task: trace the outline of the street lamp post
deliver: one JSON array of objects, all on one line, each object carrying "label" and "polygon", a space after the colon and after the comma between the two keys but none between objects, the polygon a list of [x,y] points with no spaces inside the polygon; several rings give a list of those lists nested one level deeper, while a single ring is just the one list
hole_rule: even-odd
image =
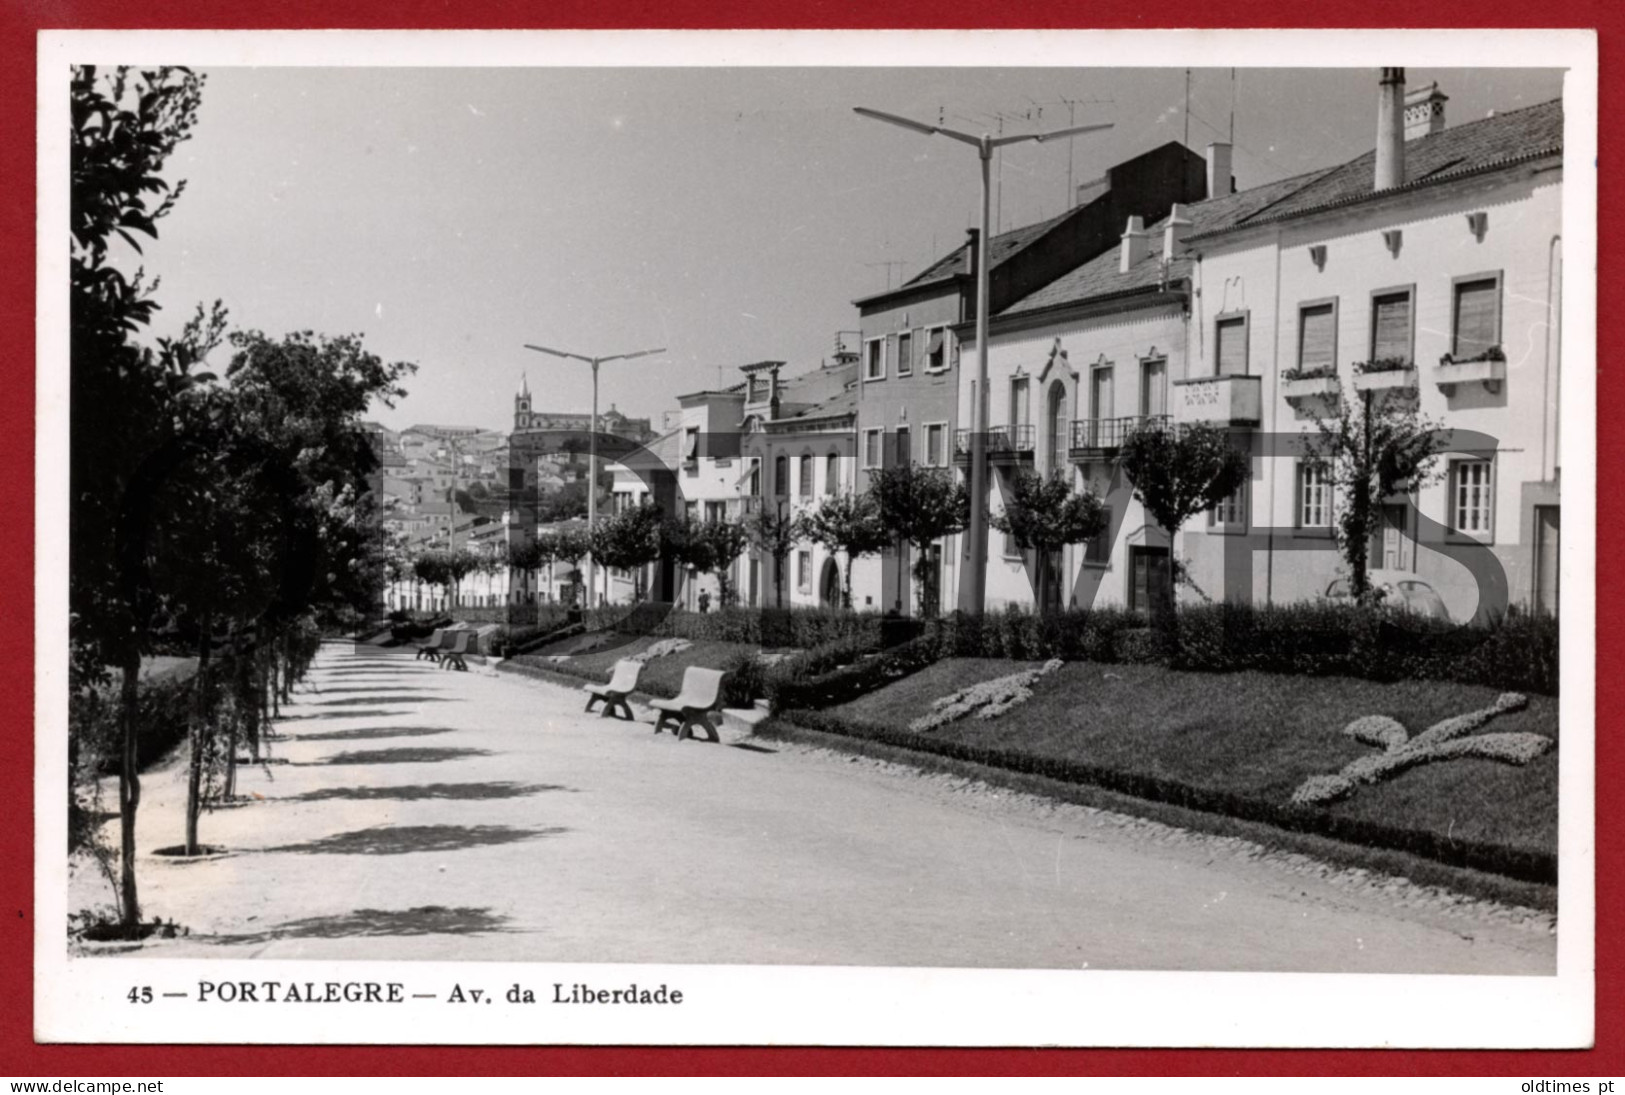
[{"label": "street lamp post", "polygon": [[[585,362],[591,366],[593,386],[592,410],[589,434],[588,521],[590,530],[596,525],[596,468],[598,417],[599,370],[601,364],[619,360],[626,360],[664,353],[664,348],[649,349],[599,357],[591,357],[532,344],[525,344],[525,348],[562,358]],[[587,557],[587,574],[588,604],[584,607],[591,608],[596,582],[596,560],[590,552]]]},{"label": "street lamp post", "polygon": [[1110,123],[1068,127],[1043,133],[1000,136],[969,134],[862,107],[855,107],[858,114],[927,135],[942,135],[978,149],[981,181],[980,222],[976,263],[976,316],[977,372],[971,435],[970,468],[971,513],[967,535],[969,539],[969,581],[961,579],[959,609],[980,616],[985,606],[987,543],[986,501],[988,486],[986,438],[988,427],[988,328],[989,304],[990,166],[994,151],[1006,145],[1027,141],[1041,142],[1112,128]]}]

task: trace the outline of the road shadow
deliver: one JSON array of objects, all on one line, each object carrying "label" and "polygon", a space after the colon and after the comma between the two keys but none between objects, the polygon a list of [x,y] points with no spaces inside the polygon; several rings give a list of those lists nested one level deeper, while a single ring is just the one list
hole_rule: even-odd
[{"label": "road shadow", "polygon": [[350,687],[318,687],[311,690],[312,694],[326,695],[365,694],[376,697],[378,692],[385,690],[392,695],[406,693],[425,693],[433,690],[413,687],[403,687],[392,684],[380,684],[378,685],[361,685]]},{"label": "road shadow", "polygon": [[365,740],[398,737],[414,737],[435,735],[454,732],[452,728],[445,727],[413,726],[395,727],[370,727],[315,733],[288,735],[289,740],[306,741],[320,741]]},{"label": "road shadow", "polygon": [[345,751],[321,760],[305,762],[302,766],[387,764],[398,763],[432,763],[472,757],[493,755],[490,750],[462,747],[400,747],[369,750]]},{"label": "road shadow", "polygon": [[[325,707],[352,706],[379,702],[379,700],[389,701],[396,690],[388,689],[389,695],[375,695],[340,699],[327,701],[315,705]],[[446,702],[446,697],[425,695],[412,698],[409,702],[415,703]],[[399,691],[410,691],[403,689]]]},{"label": "road shadow", "polygon": [[288,797],[286,801],[310,802],[336,800],[370,801],[375,800],[411,801],[434,800],[492,800],[518,798],[546,792],[577,793],[575,788],[551,784],[526,784],[498,781],[488,782],[440,783],[392,786],[367,786],[324,788]]},{"label": "road shadow", "polygon": [[305,918],[288,922],[259,931],[206,937],[205,941],[225,945],[262,944],[288,938],[342,938],[442,934],[471,935],[506,932],[509,918],[492,913],[489,908],[423,906],[398,910],[359,909],[345,914]]},{"label": "road shadow", "polygon": [[347,710],[275,716],[273,722],[301,721],[315,719],[358,718],[367,717],[399,717],[408,713],[404,711],[379,709],[367,709],[363,710]]},{"label": "road shadow", "polygon": [[758,753],[769,754],[777,754],[777,750],[754,744],[741,742],[731,743],[732,748]]},{"label": "road shadow", "polygon": [[395,855],[425,852],[443,853],[519,842],[568,833],[565,827],[526,829],[500,825],[463,826],[457,825],[425,825],[421,826],[381,826],[336,834],[301,843],[271,847],[263,851],[305,854],[359,855]]}]

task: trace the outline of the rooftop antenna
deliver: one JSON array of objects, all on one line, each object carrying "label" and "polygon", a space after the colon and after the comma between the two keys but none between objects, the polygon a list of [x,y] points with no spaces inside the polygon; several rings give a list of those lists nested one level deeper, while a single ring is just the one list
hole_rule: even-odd
[{"label": "rooftop antenna", "polygon": [[1187,149],[1189,146],[1190,96],[1191,84],[1191,70],[1186,67],[1185,72],[1184,119],[1184,133],[1182,142]]},{"label": "rooftop antenna", "polygon": [[1234,146],[1235,114],[1237,89],[1236,84],[1236,70],[1233,66],[1231,70],[1231,95],[1229,125],[1229,141]]},{"label": "rooftop antenna", "polygon": [[905,260],[883,260],[864,264],[866,268],[884,267],[886,270],[887,286],[886,287],[888,292],[892,287],[892,272],[893,268],[900,268],[905,265]]}]

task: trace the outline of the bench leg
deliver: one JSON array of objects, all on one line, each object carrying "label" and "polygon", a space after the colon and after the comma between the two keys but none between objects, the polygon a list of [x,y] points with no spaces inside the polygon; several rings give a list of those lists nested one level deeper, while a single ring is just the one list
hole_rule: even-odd
[{"label": "bench leg", "polygon": [[667,720],[673,717],[672,713],[662,710],[657,712],[657,718],[654,729],[654,732],[658,734],[665,729]]},{"label": "bench leg", "polygon": [[[626,697],[623,696],[618,698],[615,705],[619,708],[622,713],[619,717],[626,721],[635,721],[635,716]],[[606,713],[610,712],[611,707],[606,707]]]},{"label": "bench leg", "polygon": [[[599,702],[603,697],[593,693],[589,693],[589,697],[586,704],[584,711],[588,713],[592,712],[595,703]],[[607,711],[607,703],[606,708]]]},{"label": "bench leg", "polygon": [[695,737],[693,731],[695,727],[702,727],[706,734],[706,740],[712,742],[720,742],[720,737],[715,727],[710,721],[706,711],[684,711],[682,725],[679,735],[679,740]]}]

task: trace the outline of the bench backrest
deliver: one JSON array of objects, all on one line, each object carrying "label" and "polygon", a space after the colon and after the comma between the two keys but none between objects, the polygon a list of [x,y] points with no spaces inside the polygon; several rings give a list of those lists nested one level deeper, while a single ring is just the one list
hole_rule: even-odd
[{"label": "bench backrest", "polygon": [[639,678],[644,663],[625,659],[616,662],[611,679],[607,687],[611,691],[625,693],[632,691],[635,687]]},{"label": "bench backrest", "polygon": [[449,647],[449,653],[456,654],[464,654],[469,653],[469,643],[474,636],[472,632],[466,631],[459,631],[455,633],[455,642]]},{"label": "bench backrest", "polygon": [[444,629],[436,628],[431,633],[423,645],[432,648],[438,647],[441,644],[444,633]]},{"label": "bench backrest", "polygon": [[693,666],[685,669],[681,691],[675,702],[686,708],[709,710],[717,706],[720,701],[721,685],[725,674],[722,670]]},{"label": "bench backrest", "polygon": [[442,633],[439,645],[439,649],[449,649],[453,647],[458,635],[463,634],[459,629],[453,628],[448,628]]}]

